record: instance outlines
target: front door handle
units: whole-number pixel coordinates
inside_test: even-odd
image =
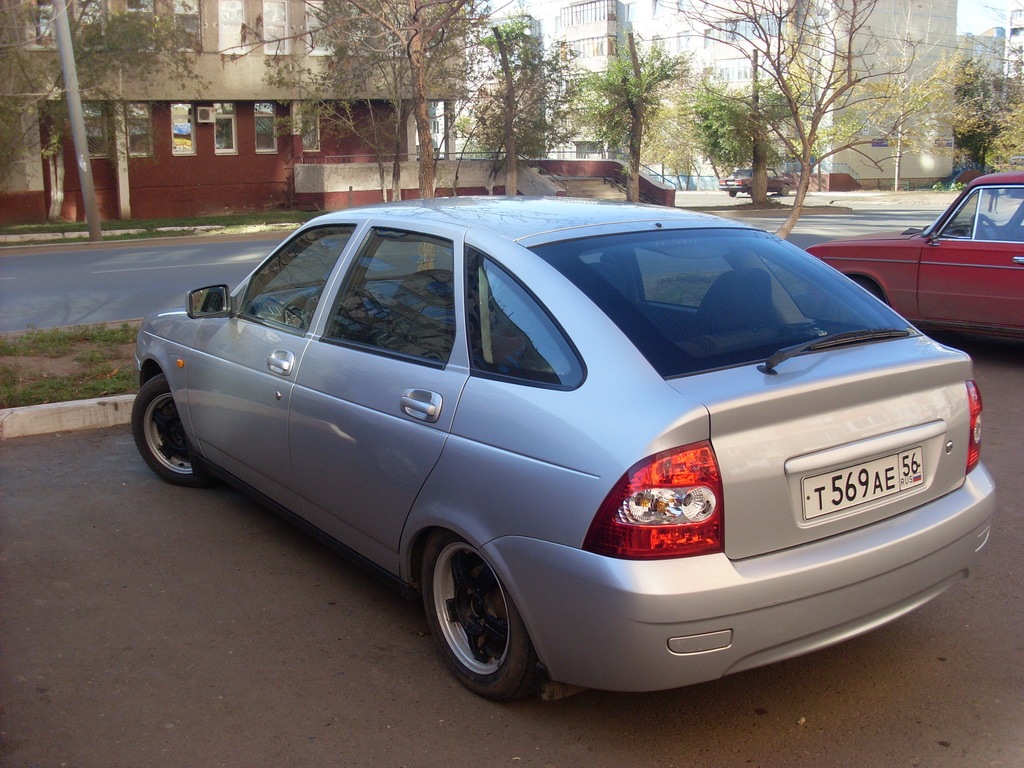
[[[442,397],[437,393],[422,389],[408,389],[403,392],[401,399],[401,409],[403,413],[418,420],[430,423],[438,422],[442,405]]]
[[[295,360],[294,354],[289,351],[277,349],[273,351],[267,358],[266,363],[269,370],[276,374],[283,376],[289,376],[293,368]]]
[[[1018,255],[1020,256],[1016,256],[1012,259],[1015,264],[1024,266],[1024,255]]]

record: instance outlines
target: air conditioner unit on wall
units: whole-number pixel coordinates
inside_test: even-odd
[[[213,107],[197,107],[197,123],[215,123],[215,111]]]

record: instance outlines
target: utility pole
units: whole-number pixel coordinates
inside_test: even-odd
[[[517,180],[517,154],[514,130],[514,120],[515,98],[510,65],[505,41],[499,27],[494,25],[493,30],[498,48],[504,80],[504,126],[506,157],[505,162],[505,195],[514,196],[518,194]]]
[[[53,0],[55,26],[59,56],[61,63],[68,105],[69,115],[82,196],[89,232],[90,241],[97,242],[102,239],[102,235],[89,154],[88,144],[78,80],[71,39],[67,0]]]

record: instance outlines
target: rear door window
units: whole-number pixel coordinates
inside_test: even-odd
[[[569,389],[582,384],[584,371],[574,349],[550,315],[524,287],[508,273],[479,251],[471,248],[467,250],[467,324],[473,374],[537,385]]]
[[[877,328],[908,327],[905,321],[843,277],[799,249],[769,234],[755,230],[722,228],[657,231],[571,240],[535,247],[534,251],[579,287],[615,323],[660,373],[666,377],[763,360],[779,349],[830,334]]]
[[[438,363],[446,363],[452,350],[455,333],[453,254],[452,241],[425,234],[376,227],[363,243],[332,311],[324,338],[359,345],[374,351],[396,354]]]

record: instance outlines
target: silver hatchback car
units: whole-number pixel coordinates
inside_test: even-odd
[[[979,460],[982,403],[968,356],[932,341],[836,271],[774,236],[717,218],[656,207],[530,198],[456,198],[344,210],[303,225],[233,291],[218,285],[191,292],[186,310],[161,313],[147,319],[137,339],[141,385],[131,422],[141,456],[162,479],[188,487],[224,480],[245,490],[422,601],[440,653],[457,678],[477,694],[499,700],[565,685],[640,692],[688,685],[805,653],[866,632],[925,603],[966,575],[987,540],[995,503],[993,481]]]

